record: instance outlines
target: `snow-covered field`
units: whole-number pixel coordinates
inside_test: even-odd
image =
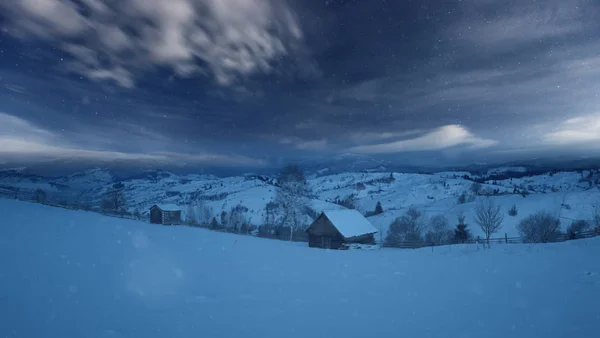
[[[510,337],[515,338],[548,337],[597,337],[600,330],[600,238],[542,245],[495,245],[488,251],[474,245],[410,250],[331,251],[306,248],[305,244],[284,242],[212,232],[188,227],[167,227],[0,198],[0,337],[273,337]]]

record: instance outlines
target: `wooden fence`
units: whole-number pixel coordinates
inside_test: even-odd
[[[438,243],[428,242],[402,242],[394,245],[384,242],[382,246],[389,248],[396,248],[413,249],[427,247],[464,244],[486,244],[489,242],[482,238],[476,238],[463,241],[450,241]],[[575,233],[562,233],[556,236],[551,240],[542,243],[549,243],[564,242],[570,240],[589,238],[600,236],[600,229],[595,229],[587,231]],[[508,237],[506,233],[504,237],[490,238],[489,243],[490,245],[497,244],[517,244],[534,243],[523,237]]]

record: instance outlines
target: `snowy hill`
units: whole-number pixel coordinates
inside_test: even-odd
[[[527,176],[520,167],[506,167],[490,171],[490,179],[465,172],[443,172],[431,174],[377,173],[367,172],[309,176],[309,183],[314,193],[307,203],[312,212],[305,215],[304,222],[309,224],[314,214],[324,210],[343,208],[339,202],[350,199],[357,209],[365,214],[373,211],[379,201],[385,213],[368,218],[384,236],[390,223],[413,205],[428,217],[441,214],[448,218],[450,224],[454,224],[459,214],[463,214],[475,236],[482,235],[474,223],[474,205],[477,198],[473,190],[474,180],[482,182],[477,190],[479,195],[489,195],[506,211],[515,204],[519,214],[513,217],[506,215],[503,227],[498,236],[517,236],[516,225],[522,218],[541,210],[552,212],[562,219],[563,229],[574,220],[591,218],[594,204],[600,204],[600,175],[598,171],[560,172]],[[123,191],[129,211],[139,210],[144,214],[153,203],[166,203],[180,205],[186,214],[188,207],[202,201],[203,206],[209,209],[210,215],[218,218],[222,211],[229,212],[238,205],[245,207],[245,219],[252,224],[259,225],[264,223],[266,204],[274,201],[277,189],[274,178],[264,175],[250,175],[221,178],[211,175],[180,175],[160,170],[146,171],[124,179],[115,177],[109,170],[95,169],[65,177],[51,178],[23,174],[18,171],[0,171],[0,188],[10,192],[7,197],[13,196],[12,189],[18,189],[21,195],[31,196],[37,188],[43,189],[50,198],[64,200],[70,203],[98,207],[104,194],[115,187]],[[462,194],[465,203],[458,203]]]
[[[596,302],[600,285],[599,265],[600,238],[536,245],[504,244],[486,250],[470,245],[413,250],[335,251],[308,248],[302,243],[293,243],[220,233],[189,227],[166,227],[105,216],[96,213],[68,210],[0,198],[0,253],[2,268],[0,272],[0,336],[15,337],[264,337],[391,337],[400,334],[409,337],[576,337],[595,338],[600,327],[600,303]]]

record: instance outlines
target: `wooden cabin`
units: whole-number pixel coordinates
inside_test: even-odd
[[[347,210],[331,210],[322,212],[316,220],[311,224],[307,230],[309,238],[309,247],[313,247],[331,249],[338,249],[342,248],[347,244],[375,244],[375,239],[374,235],[378,232],[368,220],[359,211],[346,209]]]
[[[154,204],[150,209],[150,223],[156,224],[171,225],[179,225],[182,223],[181,218],[182,209],[176,205],[160,204]]]

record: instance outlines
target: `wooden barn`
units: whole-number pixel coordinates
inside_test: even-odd
[[[366,218],[361,213],[356,210],[330,210],[322,212],[318,218],[311,224],[307,230],[309,238],[309,247],[325,248],[330,249],[340,249],[346,244],[375,244],[375,239],[374,235],[378,232]]]
[[[158,204],[154,204],[150,209],[150,223],[156,224],[171,225],[178,225],[182,223],[181,218],[181,208],[176,205]]]

